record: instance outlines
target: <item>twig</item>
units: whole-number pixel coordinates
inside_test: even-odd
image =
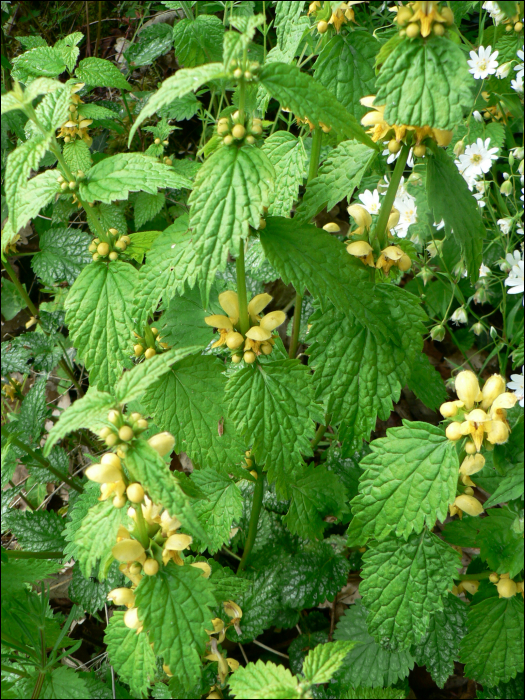
[[[240,649],[246,664],[250,663],[249,662],[243,647],[242,644],[238,643],[238,645]]]
[[[270,652],[276,655],[280,656],[284,658],[289,659],[288,655],[281,652],[275,650],[256,640],[254,640],[253,643]]]

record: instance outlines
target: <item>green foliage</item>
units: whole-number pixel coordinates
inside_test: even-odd
[[[9,513],[5,523],[17,539],[22,549],[36,552],[49,551],[60,551],[66,546],[62,533],[64,526],[62,518],[56,513],[52,511],[37,511],[33,512],[16,510]]]
[[[6,562],[2,561],[1,568],[1,588],[2,598],[11,596],[14,597],[20,595],[27,584],[34,584],[58,572],[62,567],[60,560],[46,560],[14,559],[10,558]]]
[[[194,509],[197,517],[207,533],[208,541],[208,549],[211,555],[219,550],[221,546],[229,541],[233,522],[238,520],[242,513],[242,498],[240,490],[233,480],[216,472],[215,470],[209,468],[196,471],[192,474],[192,479],[203,493],[205,497],[195,502]]]
[[[34,271],[45,284],[51,285],[65,281],[71,286],[82,270],[92,260],[87,248],[91,241],[90,237],[79,229],[65,228],[51,228],[39,237],[40,252],[33,256],[31,265]]]
[[[300,185],[302,184],[306,155],[302,141],[286,131],[277,131],[264,142],[262,149],[268,157],[275,170],[275,197],[269,209],[271,215],[288,217],[295,202],[298,198]]]
[[[151,648],[148,636],[145,632],[139,634],[134,630],[125,626],[123,619],[124,613],[120,611],[114,611],[105,633],[105,641],[107,645],[107,651],[110,662],[124,682],[128,683],[133,694],[140,697],[147,693],[149,687],[155,676],[156,670],[155,654]]]
[[[222,21],[216,16],[202,14],[193,19],[183,18],[175,24],[173,32],[173,39],[175,47],[175,54],[179,63],[186,68],[190,68],[222,59],[222,42],[224,34],[224,27]]]
[[[173,42],[172,30],[168,24],[161,23],[144,27],[139,36],[139,41],[128,48],[124,54],[126,59],[132,67],[139,67],[152,64],[155,59],[165,54],[172,48]]]
[[[84,82],[93,87],[101,86],[103,87],[118,88],[122,90],[131,90],[133,89],[115,65],[107,60],[95,57],[88,57],[80,61],[75,73],[77,79]]]
[[[239,668],[230,680],[230,688],[236,697],[249,698],[300,698],[298,682],[288,669],[269,661],[265,663],[260,660],[254,664],[250,664],[245,668]]]
[[[430,362],[427,355],[419,352],[414,358],[411,367],[410,376],[408,380],[408,386],[425,405],[433,410],[437,410],[442,403],[446,401],[447,397],[446,389],[443,381],[440,375]]]

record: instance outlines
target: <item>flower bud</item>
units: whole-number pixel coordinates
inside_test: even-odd
[[[433,327],[430,332],[430,335],[433,340],[440,342],[444,340],[446,333],[446,328],[440,324]]]
[[[339,225],[337,223],[333,222],[329,222],[322,227],[323,229],[324,230],[330,233],[337,233],[341,230]]]
[[[243,358],[244,360],[247,364],[251,364],[255,362],[256,358],[255,354],[252,351],[248,351],[244,353]]]
[[[496,573],[494,572],[489,575],[489,581],[493,583],[497,583],[499,580],[499,575]]]
[[[433,33],[437,36],[443,36],[445,33],[445,28],[442,24],[438,23],[435,23],[433,27]]]
[[[452,441],[456,441],[464,437],[462,429],[462,423],[458,422],[452,422],[447,426],[446,431],[446,437]]]
[[[459,470],[461,474],[466,475],[472,475],[480,471],[485,465],[485,457],[479,453],[475,453],[477,454],[467,456],[463,461]]]
[[[400,218],[400,214],[399,210],[393,207],[389,216],[387,223],[387,229],[389,230],[395,227],[399,222]]]
[[[416,23],[411,23],[407,25],[406,30],[406,36],[409,38],[415,38],[419,36],[420,34],[420,26]]]
[[[390,153],[394,154],[398,153],[401,149],[401,146],[400,142],[395,139],[391,139],[388,144],[388,149]]]
[[[153,576],[157,574],[159,570],[159,565],[157,561],[152,558],[147,558],[143,565],[143,572],[148,576]]]
[[[239,140],[243,138],[244,138],[246,131],[245,127],[241,124],[237,124],[233,127],[232,132],[232,134],[234,138]]]
[[[109,252],[109,245],[105,242],[100,242],[102,243],[98,244],[97,249],[98,254],[102,256],[106,256]]]
[[[475,374],[469,370],[460,372],[456,377],[455,382],[455,387],[458,398],[463,401],[467,409],[472,408],[480,392],[478,380]]]
[[[483,398],[482,403],[482,407],[485,411],[491,406],[495,399],[505,391],[506,383],[504,378],[498,374],[494,374],[484,384],[482,391]]]
[[[461,582],[458,588],[459,592],[462,592],[462,590],[466,591],[473,596],[477,591],[479,587],[479,581],[475,580],[476,581],[466,580]]]
[[[509,196],[513,191],[513,185],[511,179],[504,181],[500,188],[500,192],[505,196]]]
[[[233,136],[230,134],[229,134],[225,136],[223,140],[223,144],[226,146],[230,146],[233,142]]]
[[[108,412],[108,420],[115,425],[118,423],[120,415],[119,411],[113,409]]]
[[[227,122],[225,122],[221,124],[218,124],[217,128],[217,132],[219,136],[224,136],[229,133],[229,126]]]
[[[403,272],[407,271],[411,268],[412,262],[409,256],[405,254],[404,253],[399,260],[397,265],[399,269]]]
[[[232,331],[226,337],[226,344],[229,349],[232,350],[236,349],[242,345],[244,341],[244,337],[238,332]]]
[[[211,574],[211,569],[210,565],[206,562],[195,562],[190,565],[195,568],[201,569],[203,573],[202,574],[205,579],[209,578]]]
[[[236,618],[241,619],[243,614],[242,609],[234,602],[230,600],[223,602],[224,611],[228,617],[232,618]]]
[[[441,405],[439,410],[441,414],[444,418],[448,418],[453,417],[457,414],[458,410],[461,406],[462,402],[454,401],[450,402],[446,402]]]
[[[264,355],[268,355],[272,353],[273,348],[271,344],[267,342],[263,342],[261,346],[261,351]]]
[[[85,474],[88,479],[97,483],[113,483],[122,480],[122,472],[120,468],[112,465],[104,464],[93,464],[85,470]]]
[[[154,348],[147,348],[144,354],[146,359],[149,359],[156,355],[156,352]]]
[[[474,495],[474,491],[472,487],[468,486],[469,487],[465,488],[464,493],[465,495],[472,496]]]
[[[142,418],[140,418],[137,422],[137,428],[141,430],[146,430],[148,427],[148,421]]]
[[[465,152],[465,148],[464,141],[460,139],[455,145],[453,150],[454,154],[458,157],[464,154]]]
[[[470,441],[467,441],[464,448],[466,453],[466,454],[471,455],[476,454],[477,451],[474,442]]]
[[[485,511],[482,505],[473,495],[462,494],[457,496],[453,504],[462,511],[473,517],[478,516]]]
[[[461,478],[461,482],[466,486],[471,487],[475,487],[476,485],[468,475],[462,475]],[[473,495],[474,492],[472,491],[473,492],[469,495]]]
[[[137,504],[142,502],[144,498],[144,490],[140,483],[132,483],[127,487],[126,492],[128,499],[133,503],[137,503]]]
[[[455,310],[451,317],[451,321],[457,325],[465,325],[468,321],[468,315],[466,310],[463,305],[459,307],[459,308]]]
[[[134,433],[133,429],[129,426],[125,425],[120,428],[118,433],[120,440],[125,441],[129,441],[134,438]]]
[[[105,440],[106,445],[111,448],[112,447],[113,447],[117,444],[118,440],[118,436],[114,433],[113,432],[107,436]]]
[[[250,135],[246,137],[246,142],[248,145],[252,145],[255,144],[255,137],[251,135]]]
[[[133,346],[134,353],[136,357],[137,357],[141,356],[144,351],[143,345],[137,344]]]
[[[121,467],[121,462],[119,458],[115,453],[109,452],[102,455],[101,460],[101,464],[110,465],[118,469],[122,468]]]
[[[169,537],[164,544],[164,549],[171,551],[182,551],[189,548],[193,541],[193,539],[190,535],[182,534],[174,534]]]
[[[490,426],[486,434],[486,438],[490,444],[504,444],[508,439],[510,431],[506,423],[502,421],[493,420],[489,424]]]
[[[113,546],[112,553],[115,559],[121,562],[133,562],[139,559],[143,555],[145,551],[141,543],[133,539],[124,539]]]
[[[500,598],[510,598],[517,594],[517,587],[516,583],[512,580],[508,578],[505,579],[501,578],[496,585],[498,593]]]
[[[328,29],[328,24],[326,21],[322,20],[320,21],[319,21],[317,25],[317,29],[320,34],[325,34]]]
[[[373,249],[368,242],[364,241],[355,241],[347,245],[346,249],[349,254],[358,257],[364,257],[368,255],[373,252]]]
[[[518,399],[517,395],[511,392],[506,392],[498,395],[494,400],[492,404],[491,410],[495,411],[498,409],[508,409],[514,407],[514,406]]]
[[[413,15],[412,9],[407,6],[402,6],[398,8],[397,14],[395,20],[399,26],[403,27],[408,23]]]
[[[117,606],[124,605],[129,608],[133,607],[135,600],[135,596],[133,592],[130,588],[123,587],[114,589],[107,594],[107,599],[111,601]]]
[[[236,364],[240,363],[241,359],[242,359],[240,355],[236,354],[237,355],[232,355],[232,357],[231,359],[234,364]]]
[[[138,608],[131,608],[125,612],[123,619],[125,626],[131,629],[138,629],[141,623],[138,617]]]
[[[413,149],[414,156],[418,157],[420,158],[425,156],[426,154],[426,146],[423,144],[418,144],[420,145],[416,145]]]
[[[162,457],[170,453],[173,449],[175,444],[175,440],[173,436],[168,432],[163,432],[157,434],[148,439],[148,444]]]
[[[124,252],[126,250],[127,246],[126,242],[121,238],[120,239],[116,241],[115,246],[116,249],[122,251],[120,252]]]
[[[125,496],[117,495],[113,498],[112,504],[113,502],[113,506],[117,509],[120,509],[124,507],[127,503],[127,499]]]

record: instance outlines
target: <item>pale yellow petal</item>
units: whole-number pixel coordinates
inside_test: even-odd
[[[273,297],[266,293],[265,293],[254,296],[248,304],[248,313],[252,316],[256,316],[272,301]]]
[[[229,330],[233,330],[233,325],[231,321],[227,316],[219,315],[212,315],[204,318],[205,323],[210,326],[216,328]]]
[[[267,340],[271,338],[271,333],[264,329],[259,326],[254,326],[247,331],[246,336],[252,340],[261,342]]]
[[[286,314],[280,310],[276,310],[278,311],[273,311],[268,314],[261,320],[260,327],[269,332],[273,331],[283,323],[286,319]]]
[[[231,320],[233,324],[237,323],[239,316],[239,308],[238,297],[237,292],[230,290],[224,292],[219,295],[219,303],[226,313]]]

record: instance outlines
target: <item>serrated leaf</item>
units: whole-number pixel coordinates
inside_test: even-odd
[[[492,506],[496,504],[510,501],[522,497],[524,492],[524,476],[522,467],[510,469],[508,474],[505,475],[494,492],[487,501],[485,505]]]
[[[364,685],[374,687],[388,686],[407,676],[414,665],[414,660],[409,650],[389,651],[376,642],[368,632],[366,621],[369,613],[363,606],[361,601],[357,600],[354,604],[349,607],[338,623],[333,636],[334,640],[351,640],[359,643],[350,651],[335,678],[339,687]]]
[[[26,584],[33,584],[46,578],[60,570],[64,566],[60,560],[50,560],[16,559],[11,558],[1,564],[1,591],[2,599],[12,596],[15,597],[20,596]]]
[[[441,404],[447,400],[447,394],[445,386],[440,374],[430,362],[427,355],[423,353],[417,353],[412,362],[411,371],[408,381],[408,386],[427,407],[433,410],[437,410]]]
[[[194,503],[194,512],[208,535],[208,545],[201,545],[200,550],[208,549],[210,554],[213,554],[229,541],[233,522],[238,521],[242,513],[242,498],[240,490],[234,481],[210,468],[202,470],[195,470],[192,474],[192,481],[203,491],[204,497]]]
[[[199,680],[201,669],[200,657],[204,652],[208,636],[205,629],[211,629],[212,609],[215,605],[211,583],[203,577],[201,571],[191,566],[177,566],[171,562],[154,577],[144,577],[136,590],[136,602],[139,617],[143,623],[156,654],[163,657],[164,664],[171,668],[177,675],[188,690]]]
[[[132,44],[124,53],[125,58],[129,63],[132,68],[140,67],[152,64],[154,60],[168,52],[173,47],[173,31],[170,25],[166,23],[160,23],[144,27],[139,36],[138,43]]]
[[[262,149],[267,155],[275,170],[275,196],[273,202],[269,208],[269,214],[289,217],[294,202],[299,198],[299,186],[302,184],[306,155],[302,141],[288,132],[284,131],[277,131],[264,142]]]
[[[518,673],[516,677],[507,683],[499,683],[495,686],[492,687],[484,686],[483,690],[478,690],[476,697],[480,699],[495,700],[509,699],[510,700],[522,699],[524,696],[524,678],[523,673]]]
[[[289,494],[287,474],[302,462],[301,455],[312,456],[310,441],[316,431],[312,416],[322,419],[313,402],[312,377],[307,368],[296,360],[279,360],[262,365],[247,366],[231,376],[226,387],[226,397],[230,405],[230,414],[239,432],[250,443],[254,458],[260,464],[264,464],[270,482],[276,482],[279,493],[285,497]]]
[[[3,520],[4,527],[8,528],[17,539],[23,550],[37,552],[61,551],[66,544],[62,534],[64,527],[64,521],[58,514],[52,511],[30,511],[12,510]]]
[[[85,700],[89,695],[86,682],[82,677],[71,668],[64,666],[59,666],[45,673],[40,693],[40,697],[46,700],[53,700],[67,697],[73,700]]]
[[[23,400],[21,408],[18,414],[18,419],[14,425],[13,429],[25,443],[33,444],[37,442],[44,428],[45,421],[48,416],[46,388],[47,376],[41,376],[35,382]]]
[[[160,108],[170,104],[174,100],[183,96],[190,92],[196,92],[204,83],[228,77],[228,75],[221,63],[211,63],[195,68],[178,70],[174,75],[164,81],[158,91],[153,95],[142,109],[134,123],[130,132],[128,143],[130,145],[136,130],[145,119],[159,111]]]
[[[40,251],[32,257],[31,265],[35,274],[46,284],[51,285],[64,281],[72,285],[85,266],[92,261],[92,255],[88,252],[88,247],[92,240],[90,236],[78,228],[70,228],[63,227],[49,229],[40,234],[39,239]]]
[[[428,631],[431,615],[443,609],[443,597],[453,584],[460,562],[459,554],[431,532],[425,531],[419,535],[413,535],[404,543],[395,538],[388,539],[380,543],[369,543],[369,547],[363,555],[362,581],[360,587],[364,605],[369,611],[367,622],[369,632],[376,640],[388,645],[393,650],[407,648],[421,639]]]
[[[69,143],[65,143],[63,146],[62,152],[67,165],[74,174],[78,173],[79,170],[85,173],[91,168],[92,164],[91,154],[88,145],[81,139],[75,139]]]
[[[372,452],[360,462],[365,471],[360,478],[359,493],[352,501],[352,512],[363,524],[363,533],[381,540],[393,533],[406,539],[413,533],[418,534],[426,527],[433,528],[437,518],[443,523],[448,513],[448,505],[455,500],[459,463],[454,443],[447,439],[443,430],[427,423],[403,421],[403,427],[387,429],[387,437],[373,441],[370,445]]]
[[[94,387],[111,388],[120,377],[123,368],[131,354],[133,323],[131,316],[135,286],[138,274],[133,265],[117,261],[109,263],[95,262],[85,267],[71,289],[65,301],[66,318],[73,344],[78,349],[78,358],[84,362],[90,374],[90,382]]]
[[[382,339],[356,321],[349,318],[329,304],[325,313],[318,311],[310,317],[309,321],[312,325],[307,338],[312,344],[308,351],[311,358],[310,365],[315,371],[316,398],[324,401],[326,412],[330,414],[333,425],[342,422],[340,437],[348,446],[359,445],[362,439],[368,440],[378,417],[386,421],[410,374],[415,358],[422,348],[422,340],[424,315],[417,300],[397,287],[381,285],[384,296],[383,310],[404,340],[402,345],[395,338]]]
[[[417,645],[413,651],[416,662],[419,666],[425,665],[439,688],[443,688],[447,680],[454,672],[454,662],[458,660],[460,642],[466,633],[467,607],[463,601],[450,593],[443,598],[444,608],[431,617],[430,623],[427,633]]]
[[[165,195],[161,192],[154,194],[150,194],[146,192],[140,192],[136,199],[134,207],[135,225],[136,229],[140,228],[147,222],[154,218],[162,209],[165,203]]]
[[[151,248],[155,240],[161,235],[161,231],[140,231],[130,235],[131,243],[126,250],[128,254],[131,257],[139,263],[143,263],[144,256]]]
[[[10,221],[6,222],[2,234],[2,249],[5,250],[16,237],[19,230],[27,225],[39,212],[44,207],[51,202],[59,190],[57,180],[59,174],[59,170],[47,170],[32,178],[24,184],[20,183],[19,188],[13,198],[14,216],[14,223],[12,226]]]
[[[104,640],[106,644],[109,661],[123,681],[129,684],[132,693],[137,697],[142,697],[146,695],[151,683],[154,679],[156,674],[156,657],[150,646],[150,641],[145,631],[137,634],[136,630],[130,629],[124,624],[124,612],[115,610],[106,629]]]
[[[45,95],[35,110],[38,120],[47,133],[52,132],[68,119],[71,96],[71,92],[69,88],[65,87],[51,92]],[[29,122],[26,127],[33,135],[40,136],[41,132],[33,122]]]
[[[428,126],[441,129],[452,129],[461,122],[464,114],[472,109],[474,81],[468,70],[465,54],[456,43],[442,37],[429,37],[424,40],[419,39],[413,40],[406,39],[395,48],[385,61],[376,80],[378,91],[375,103],[379,105],[386,105],[384,117],[389,124],[404,124],[416,126]]]
[[[305,4],[305,2],[291,1],[283,3],[277,3],[275,10],[275,17],[274,26],[277,35],[278,45],[284,51],[287,41],[287,37],[300,18]]]
[[[188,120],[197,114],[201,104],[194,94],[191,92],[181,97],[177,98],[158,110],[159,116],[168,119],[173,119],[177,121]]]
[[[116,66],[107,60],[95,57],[88,57],[81,60],[76,70],[75,75],[77,79],[93,87],[102,87],[117,88],[130,91],[133,89]]]
[[[74,32],[61,39],[55,43],[54,48],[59,54],[66,65],[68,71],[72,72],[74,68],[79,55],[80,51],[77,45],[81,42],[84,37],[83,32]]]
[[[207,536],[196,516],[189,498],[184,488],[183,475],[171,472],[165,461],[145,440],[134,440],[126,454],[126,465],[135,480],[142,484],[154,503],[162,505],[173,517],[177,517],[186,529],[207,543]]]
[[[513,523],[516,518],[516,514],[506,507],[500,508],[491,508],[487,510],[487,517],[477,521],[478,532],[476,546],[480,548],[480,555],[488,564],[490,570],[500,574],[507,573],[513,579],[523,568],[524,542],[523,533],[517,533],[512,528]]]
[[[156,195],[158,188],[172,188],[176,189],[193,187],[191,181],[179,174],[171,167],[159,162],[154,158],[140,153],[121,153],[105,159],[93,166],[86,174],[86,178],[80,182],[79,191],[80,195],[88,201],[98,200],[108,203],[118,199],[125,200],[131,191],[141,191]]]
[[[374,700],[378,699],[383,700],[401,700],[406,698],[406,690],[403,688],[371,688],[358,686],[360,687],[356,687],[346,688],[340,696],[346,700],[369,700],[367,699]]]
[[[259,149],[248,146],[240,147],[221,147],[207,159],[196,175],[194,187],[188,200],[190,204],[190,225],[192,232],[191,260],[197,259],[201,287],[205,287],[207,296],[218,271],[225,271],[229,253],[238,256],[242,240],[247,238],[251,227],[258,229],[263,210],[270,205],[274,184],[275,170],[265,153]]]
[[[9,210],[9,221],[15,233],[27,223],[25,213],[19,209],[27,206],[27,193],[28,189],[33,193],[42,178],[43,173],[27,183],[31,170],[37,170],[41,159],[45,154],[49,144],[51,136],[39,135],[23,143],[10,153],[7,158],[5,189],[7,205]],[[32,182],[40,177],[38,183]],[[55,178],[55,192],[57,182]]]
[[[314,78],[325,86],[356,119],[360,119],[367,110],[359,102],[360,98],[366,95],[375,94],[375,84],[374,59],[381,45],[373,35],[366,31],[357,30],[344,34],[340,34],[333,36],[320,53],[314,65]]]
[[[199,291],[195,289],[185,292],[184,296],[176,296],[171,299],[167,310],[162,316],[159,322],[161,326],[161,334],[163,341],[172,347],[185,347],[190,344],[198,346],[203,349],[207,347],[214,338],[214,330],[204,322],[204,318],[209,314],[203,307]]]
[[[299,222],[308,222],[325,207],[329,210],[346,197],[348,201],[360,183],[364,173],[377,153],[366,146],[355,141],[350,141],[344,141],[331,151],[320,167],[317,176],[308,183],[304,196],[296,211],[296,217]]]
[[[307,118],[316,125],[320,122],[331,127],[348,138],[352,138],[377,150],[377,146],[365,133],[354,117],[348,112],[327,88],[306,73],[301,72],[297,66],[280,63],[271,63],[263,66],[259,74],[260,81],[272,97],[279,101],[283,107],[290,109],[293,113],[302,118]]]
[[[496,446],[494,452],[494,459],[500,470],[500,472],[504,470],[505,475],[501,480],[497,488],[491,496],[486,502],[486,507],[495,504],[517,499],[523,496],[524,488],[524,475],[523,471],[524,449],[523,412],[513,427],[509,439],[505,444]]]
[[[336,641],[319,645],[310,651],[306,657],[303,664],[303,673],[307,680],[314,684],[324,683],[328,683],[336,671],[338,670],[348,654],[356,644],[356,642],[350,641]]]
[[[259,660],[255,663],[250,663],[245,667],[239,667],[235,673],[229,678],[230,689],[235,697],[251,699],[262,698],[301,698],[298,685],[298,680],[284,666]]]
[[[294,469],[293,476],[287,483],[291,496],[290,508],[283,520],[291,532],[305,538],[313,539],[322,537],[323,531],[328,524],[325,520],[326,516],[334,516],[340,518],[344,510],[346,498],[339,480],[334,473],[330,472],[320,465],[315,468],[311,465],[307,466],[303,464]]]
[[[28,84],[30,80],[40,76],[49,77],[55,77],[59,75],[64,71],[66,67],[60,53],[53,48],[46,46],[39,46],[23,53],[16,57],[12,60],[12,69],[11,74],[12,78],[24,83]]]
[[[209,563],[212,569],[210,580],[213,585],[213,592],[218,604],[229,599],[235,601],[242,595],[248,591],[251,585],[249,581],[240,577],[236,576],[232,570],[226,567],[223,568],[216,560],[210,558]]]
[[[173,38],[175,50],[175,55],[179,64],[188,68],[192,68],[201,64],[220,61],[222,57],[222,46],[224,34],[224,24],[217,16],[202,14],[193,19],[186,18],[180,19],[173,27]]]
[[[477,281],[482,260],[482,249],[485,236],[485,229],[477,201],[470,191],[466,182],[449,156],[442,149],[436,149],[435,153],[427,159],[427,178],[426,183],[429,208],[433,211],[434,221],[445,221],[446,237],[453,236],[456,243],[460,248],[468,269],[470,278],[473,283]]]
[[[460,661],[465,664],[465,675],[487,686],[494,686],[502,682],[508,682],[519,672],[523,672],[524,647],[523,640],[524,631],[523,598],[519,595],[509,598],[499,598],[495,587],[492,588],[490,597],[483,598],[478,592],[468,609],[468,632],[461,642]]]
[[[115,400],[109,393],[98,391],[95,387],[90,387],[85,395],[74,402],[62,413],[59,420],[48,433],[47,440],[44,449],[44,455],[48,456],[53,445],[68,433],[75,431],[82,427],[92,428],[95,429],[102,426],[107,419],[107,414],[110,409],[114,407]]]
[[[76,604],[80,606],[83,611],[91,614],[95,614],[107,604],[107,595],[113,588],[124,586],[125,578],[118,568],[118,562],[114,561],[109,569],[106,580],[101,582],[93,578],[85,578],[82,574],[78,562],[73,568],[72,577],[69,585],[68,594],[71,600]]]
[[[197,355],[178,362],[159,382],[149,388],[142,400],[143,405],[149,410],[158,426],[171,432],[175,438],[175,450],[187,452],[191,459],[203,467],[222,467],[227,473],[228,465],[240,464],[246,447],[239,437],[234,422],[228,413],[228,404],[225,395],[226,379],[223,374],[224,366],[217,357]],[[219,430],[219,424],[222,424],[222,435]]]

